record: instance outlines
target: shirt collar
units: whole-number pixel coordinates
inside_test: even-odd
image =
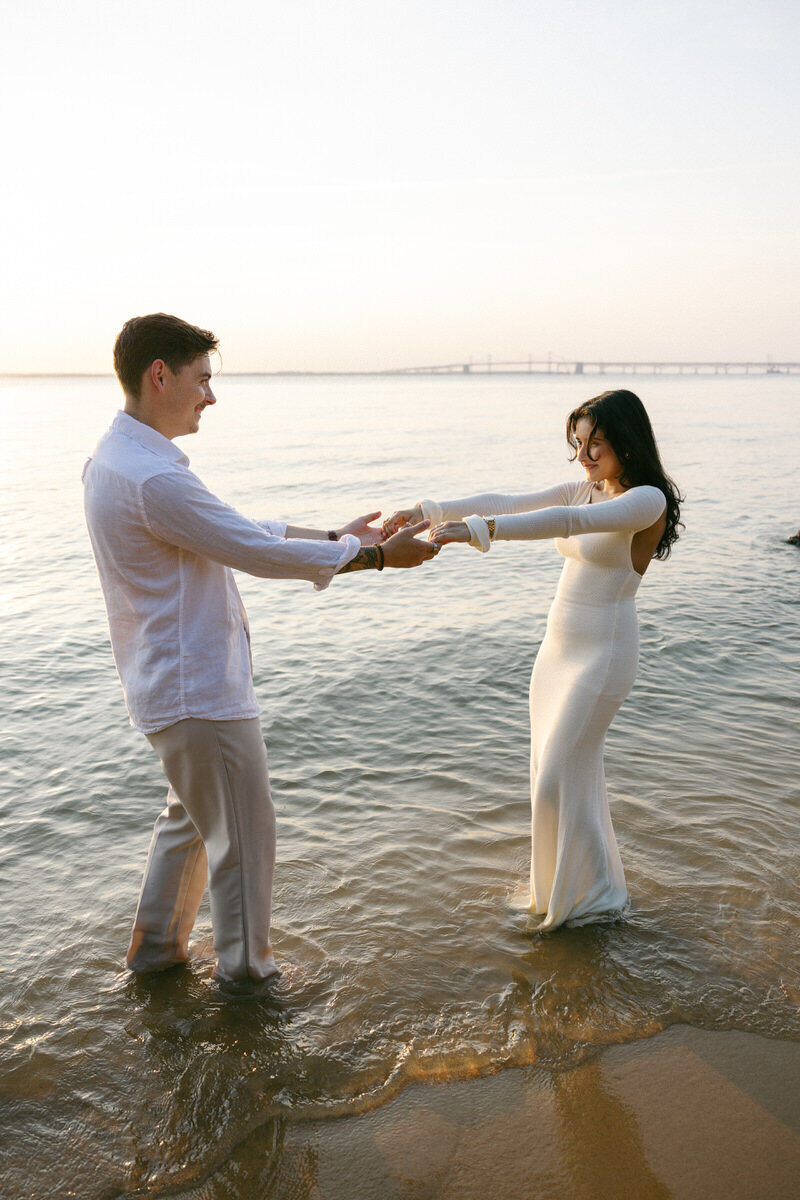
[[[183,465],[189,465],[189,457],[169,439],[148,425],[140,421],[123,411],[118,411],[111,427],[113,431],[121,433],[132,438],[147,448],[170,461]]]

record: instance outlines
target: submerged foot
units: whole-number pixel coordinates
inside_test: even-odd
[[[227,995],[237,997],[256,997],[267,993],[281,977],[281,973],[271,953],[261,963],[263,974],[257,977],[247,976],[231,979],[222,976],[217,968],[214,973],[215,980],[220,990]]]

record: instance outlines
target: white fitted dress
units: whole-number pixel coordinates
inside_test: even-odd
[[[565,562],[532,675],[530,701],[532,738],[531,757],[532,843],[530,909],[543,918],[537,928],[547,931],[567,922],[582,923],[618,914],[627,903],[626,883],[609,811],[603,763],[604,740],[609,724],[634,682],[638,661],[639,639],[635,597],[642,577],[631,566],[631,543],[635,533],[652,525],[666,510],[664,493],[652,486],[634,487],[615,499],[598,502],[594,484],[587,481],[564,484],[528,495],[485,494],[447,502],[423,501],[423,515],[432,521],[461,520],[472,514],[496,517],[494,541],[554,538]]]

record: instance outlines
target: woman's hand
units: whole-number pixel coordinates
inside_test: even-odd
[[[423,519],[423,517],[420,504],[410,508],[398,510],[383,522],[383,533],[385,537],[389,537],[403,528],[412,525],[420,523]]]
[[[465,522],[455,521],[443,522],[429,531],[428,538],[440,546],[457,542],[470,543],[470,532]]]
[[[380,510],[355,519],[341,529],[340,534],[352,534],[358,538],[362,546],[371,546],[383,543],[387,536],[383,530],[372,526],[371,522],[381,516]]]

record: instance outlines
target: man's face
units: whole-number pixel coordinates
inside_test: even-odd
[[[213,405],[216,401],[210,385],[211,373],[210,355],[205,354],[198,357],[175,373],[164,363],[162,375],[162,390],[159,400],[159,430],[169,439],[199,431],[201,414],[207,405]]]

